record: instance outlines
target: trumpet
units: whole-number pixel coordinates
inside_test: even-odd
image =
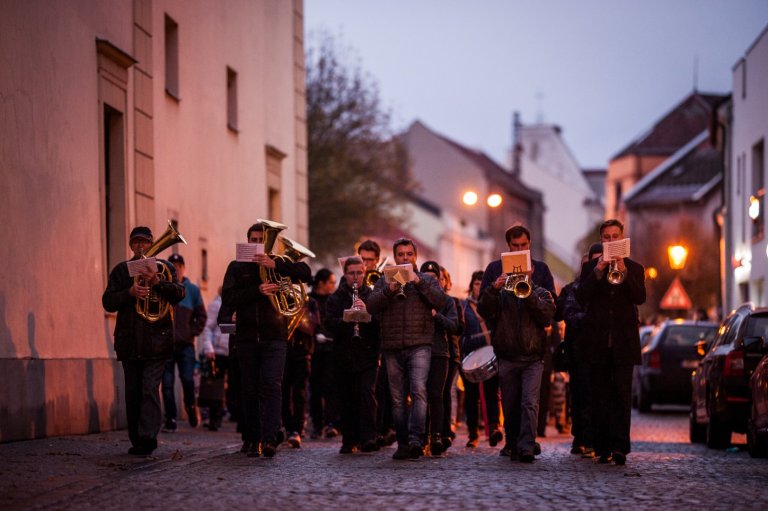
[[[524,299],[531,295],[532,291],[532,286],[526,273],[514,273],[508,275],[505,281],[503,288],[505,291],[513,293],[517,298]]]
[[[619,285],[625,280],[626,274],[619,269],[617,260],[613,259],[610,264],[610,266],[607,275],[607,279],[610,284],[615,285]]]
[[[352,296],[352,305],[350,309],[344,310],[343,317],[343,322],[354,322],[352,341],[357,341],[361,340],[359,324],[360,322],[367,323],[371,321],[371,315],[364,309],[357,305],[358,297],[358,285],[354,282],[352,286],[353,291]]]

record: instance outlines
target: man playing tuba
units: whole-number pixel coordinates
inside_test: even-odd
[[[264,280],[264,275],[297,283],[310,280],[311,270],[306,263],[293,261],[285,257],[274,257],[270,253],[277,234],[284,226],[263,219],[250,227],[247,233],[248,243],[264,243],[264,253],[256,254],[250,262],[232,261],[227,268],[222,289],[222,307],[236,312],[236,351],[241,376],[242,422],[243,452],[252,457],[274,457],[280,441],[282,394],[282,381],[286,358],[289,316],[279,311],[289,312],[295,305],[295,297],[279,294],[284,292],[292,294],[293,287],[286,292],[281,284]]]
[[[120,262],[110,273],[107,287],[102,297],[103,308],[109,312],[118,312],[114,334],[117,358],[122,362],[125,380],[125,397],[129,436],[132,446],[128,453],[138,455],[149,455],[155,450],[162,419],[159,388],[166,361],[173,353],[173,325],[172,306],[182,300],[185,294],[184,287],[178,283],[174,267],[166,261],[158,259],[158,268],[163,269],[161,273],[148,267],[143,270],[141,278],[135,279],[130,276],[127,262]],[[131,231],[129,244],[133,253],[132,262],[141,259],[154,247],[152,232],[148,227],[139,226]],[[139,305],[151,298],[160,304],[159,313],[150,315]]]

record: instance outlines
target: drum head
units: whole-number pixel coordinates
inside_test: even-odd
[[[484,366],[495,357],[492,346],[484,346],[468,354],[462,362],[462,369],[465,371],[470,371]]]

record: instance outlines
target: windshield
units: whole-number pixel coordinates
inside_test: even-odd
[[[667,346],[693,346],[702,338],[708,341],[712,340],[716,332],[716,326],[692,325],[679,325],[669,327],[664,343]],[[768,320],[765,325],[768,326]]]
[[[754,315],[749,317],[743,337],[750,337],[754,336],[761,337],[768,339],[768,315]]]

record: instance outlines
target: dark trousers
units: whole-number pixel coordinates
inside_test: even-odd
[[[444,437],[449,435],[452,433],[451,426],[452,395],[454,379],[458,370],[458,363],[451,359],[449,359],[448,368],[443,394],[443,404],[444,414],[442,430],[442,434]]]
[[[310,359],[306,357],[288,357],[286,360],[285,372],[283,378],[282,403],[282,414],[283,424],[289,434],[295,432],[303,436],[306,419],[305,415],[306,411],[307,397],[307,385],[310,374]]]
[[[549,412],[549,407],[551,383],[551,377],[553,369],[552,356],[548,351],[544,358],[541,379],[539,401],[539,407],[537,423],[537,436],[544,437],[546,434],[546,427],[548,422]]]
[[[377,374],[376,387],[377,410],[376,421],[376,430],[379,435],[384,436],[390,431],[394,431],[394,422],[392,414],[392,406],[389,388],[389,383],[386,369],[386,365],[382,363]]]
[[[571,402],[573,445],[578,446],[593,447],[592,406],[589,365],[573,357],[569,361],[570,390]]]
[[[237,432],[242,433],[241,422],[242,413],[241,402],[241,376],[237,353],[237,345],[233,334],[230,334],[229,356],[228,379],[226,391],[226,397],[227,409],[230,415],[230,420],[237,423]]]
[[[175,348],[172,357],[166,361],[164,373],[162,377],[162,395],[166,419],[177,419],[177,410],[175,398],[175,370],[178,366],[179,376],[182,386],[184,406],[187,409],[195,405],[194,373],[195,361],[195,353],[193,344],[185,344],[185,345]]]
[[[314,352],[312,359],[310,379],[310,414],[315,432],[319,433],[324,426],[335,426],[338,421],[338,411],[336,395],[336,385],[334,381],[334,359],[332,351],[321,349]]]
[[[449,358],[433,357],[431,361],[427,383],[428,419],[429,427],[427,430],[430,435],[443,434],[444,416],[446,415],[444,407],[444,392],[448,371]],[[450,407],[447,414],[450,415]]]
[[[156,448],[157,444],[156,439],[161,426],[162,416],[159,389],[165,366],[165,360],[131,360],[122,362],[125,381],[125,396],[129,438],[133,446],[141,448],[146,447]]]
[[[207,404],[209,411],[209,417],[210,425],[217,428],[221,426],[224,414],[224,404],[226,401],[227,407],[231,406],[228,399],[229,389],[227,389],[225,399],[224,401],[218,400],[212,400],[205,404]],[[229,357],[225,355],[220,355],[216,354],[214,361],[217,372],[217,378],[222,379],[226,379],[229,372]],[[200,406],[204,406],[202,402]]]
[[[341,420],[342,444],[352,446],[376,440],[376,415],[377,411],[376,390],[376,383],[378,370],[377,366],[373,366],[360,372],[336,371],[336,379],[338,387],[338,401]]]
[[[283,339],[266,340],[262,338],[255,342],[238,339],[237,356],[241,379],[242,435],[245,442],[276,442],[281,425],[281,390],[287,343]]]
[[[592,414],[595,452],[598,456],[611,454],[611,452],[620,452],[626,455],[630,452],[631,394],[633,365],[617,365],[609,363],[607,364],[591,364],[589,374],[592,393]]]
[[[544,361],[528,362],[509,361],[502,359],[499,363],[499,379],[502,397],[502,404],[505,421],[505,433],[507,444],[520,454],[533,454],[535,445],[539,406],[539,397]]]
[[[467,427],[470,439],[478,439],[478,430],[480,402],[480,384],[470,382],[464,377],[463,379],[465,391],[465,408]],[[492,432],[498,428],[499,424],[499,401],[498,397],[499,385],[499,381],[498,374],[482,383],[485,400],[486,412],[489,431]]]

